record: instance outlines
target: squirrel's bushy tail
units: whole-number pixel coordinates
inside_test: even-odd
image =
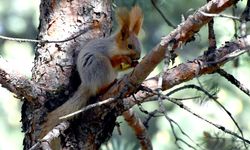
[[[58,124],[61,122],[63,121],[58,119],[61,117],[67,115],[76,111],[77,110],[81,109],[82,107],[86,106],[87,100],[90,98],[89,93],[83,85],[82,83],[78,88],[74,95],[67,101],[58,108],[48,114],[45,122],[42,127],[42,130],[39,138],[42,138]],[[70,105],[70,109],[69,107]],[[80,102],[82,103],[79,103]]]

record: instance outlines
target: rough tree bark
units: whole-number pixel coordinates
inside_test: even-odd
[[[40,11],[40,22],[38,39],[53,41],[66,39],[79,34],[75,39],[66,41],[54,43],[40,43],[36,48],[34,67],[32,70],[32,80],[29,80],[22,76],[14,75],[14,73],[6,67],[4,62],[0,62],[0,83],[8,89],[24,100],[22,108],[22,115],[23,131],[25,132],[24,145],[24,149],[28,149],[37,142],[40,133],[41,125],[46,118],[47,113],[53,110],[67,100],[72,94],[80,83],[79,78],[75,69],[75,59],[82,45],[87,41],[93,38],[98,38],[110,35],[111,23],[111,0],[85,0],[69,1],[63,0],[59,1],[53,0],[41,0]],[[109,105],[106,105],[89,110],[74,121],[70,122],[70,128],[66,130],[62,140],[62,147],[65,149],[98,149],[102,143],[111,136],[115,123],[116,117],[137,103],[130,98],[124,100],[114,101]],[[129,82],[134,86],[127,87],[124,95],[128,95],[136,91],[138,86],[144,81],[147,76],[164,57],[165,51],[169,44],[173,44],[173,50],[187,41],[204,25],[211,20],[211,17],[205,16],[201,13],[197,11],[171,33],[162,40],[142,61],[131,74],[112,87],[101,99],[105,99],[112,97],[122,91],[124,86]],[[167,89],[173,86],[191,79],[197,76],[215,71],[224,61],[218,62],[216,66],[206,64],[208,55],[205,55],[197,60],[186,63],[167,71],[163,77],[163,90]],[[237,49],[249,48],[250,42],[244,42],[244,40],[249,41],[250,37],[227,45],[211,54],[215,61],[220,60]],[[237,2],[237,0],[212,0],[199,10],[208,13],[218,13]],[[155,88],[158,78],[156,77],[143,83],[151,88]],[[148,97],[147,93],[138,92],[136,95],[138,102],[142,102]],[[85,33],[80,35],[79,33]]]
[[[101,38],[110,34],[111,24],[111,0],[98,0],[94,1],[88,0],[66,1],[67,0],[58,1],[42,0],[40,6],[40,22],[38,39],[51,41],[67,39],[80,33],[85,33],[71,41],[59,43],[42,43],[37,45],[35,55],[34,67],[32,70],[32,81],[35,82],[38,88],[36,98],[28,101],[24,101],[22,108],[22,117],[23,129],[25,133],[24,145],[24,149],[28,149],[37,142],[40,132],[41,125],[46,117],[47,112],[51,111],[67,100],[67,99],[77,87],[79,85],[80,81],[75,70],[75,63],[76,57],[82,45],[87,41],[94,38]],[[87,120],[78,120],[74,122],[75,126],[68,130],[70,134],[64,140],[66,147],[74,146],[74,149],[97,149],[100,145],[108,136],[106,135],[100,135],[99,136],[98,140],[90,136],[92,130],[95,130],[94,122],[91,126],[86,124]],[[109,127],[100,127],[95,129],[106,129],[110,128],[109,134],[111,134],[115,118],[110,116],[111,123]],[[86,143],[94,143],[91,145],[86,145]],[[94,128],[87,128],[86,126],[92,127]],[[103,131],[99,130],[100,134]],[[69,141],[66,146],[66,141]]]

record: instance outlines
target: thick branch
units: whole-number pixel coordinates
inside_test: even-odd
[[[128,94],[133,92],[145,79],[152,71],[163,59],[165,55],[165,51],[168,46],[173,44],[173,49],[177,48],[190,39],[197,32],[198,32],[201,27],[207,23],[213,18],[206,16],[199,12],[214,13],[218,13],[224,10],[234,4],[238,0],[213,0],[208,3],[202,7],[195,13],[187,18],[187,20],[180,25],[172,32],[167,36],[163,38],[159,44],[146,56],[128,77],[123,79],[119,84],[112,87],[103,97],[103,99],[107,99],[109,97],[113,97],[113,95],[117,95],[120,91],[122,91],[127,83],[129,83],[133,85],[126,89],[127,93]]]
[[[134,92],[137,88],[145,79],[152,70],[163,60],[166,48],[174,49],[178,47],[182,44],[189,40],[201,27],[211,20],[211,17],[205,16],[200,13],[200,11],[208,13],[218,13],[230,6],[238,0],[212,0],[193,15],[191,16],[176,29],[171,33],[167,36],[163,38],[159,44],[149,53],[135,69],[132,73],[111,88],[103,97],[105,99],[111,97],[116,97],[113,95],[118,95],[121,91],[125,91],[122,96],[130,94]],[[134,103],[136,102],[128,101],[129,99],[125,101],[119,101],[118,105],[113,102],[114,105],[103,105],[87,112],[79,116],[79,123],[81,120],[81,124],[71,124],[71,129],[75,131],[70,133],[66,134],[66,138],[83,140],[84,142],[78,143],[78,147],[82,148],[93,149],[98,149],[101,143],[109,137],[114,127],[114,123],[117,116],[121,114],[121,113],[136,104]],[[46,74],[42,79],[40,83],[54,81],[54,78],[59,77],[54,72],[53,67],[49,66],[53,74]],[[58,78],[58,81],[65,83],[63,79],[68,79],[68,75],[62,78]],[[52,26],[51,31],[59,28],[55,28],[57,24],[60,24],[61,22],[57,23],[57,19],[55,19],[56,25]],[[38,68],[33,69],[39,71],[39,67],[43,68],[45,66],[39,66]],[[33,76],[39,77],[40,71],[39,74],[34,73]],[[127,83],[130,83],[134,86],[127,87]],[[181,83],[181,80],[177,80],[177,81],[173,83]],[[74,134],[78,132],[76,131],[81,131],[82,134]],[[162,86],[167,87],[165,84],[165,79]],[[186,77],[182,75],[183,81]],[[66,140],[68,141],[74,142],[74,140]],[[179,72],[179,76],[181,77],[181,72]],[[58,37],[62,36],[58,33]],[[128,102],[126,106],[124,102]],[[40,118],[36,117],[36,121]],[[57,31],[64,31],[62,30],[54,30]],[[189,79],[193,78],[191,76],[190,75]],[[140,96],[138,93],[136,97]],[[115,109],[111,110],[110,107]],[[196,75],[193,73],[193,77]],[[34,82],[35,80],[38,78],[34,78]],[[173,44],[173,46],[168,46]],[[199,73],[201,71],[196,71]],[[53,89],[57,87],[56,85]],[[42,58],[46,56],[40,57]],[[70,129],[67,131],[71,131]]]
[[[141,120],[132,109],[129,110],[124,112],[123,115],[124,118],[127,122],[129,126],[133,129],[136,136],[140,143],[141,147],[142,150],[151,150],[153,149],[151,141],[146,128],[143,124]]]
[[[199,76],[206,74],[213,73],[229,60],[233,60],[230,56],[236,52],[243,54],[240,52],[248,52],[244,50],[250,48],[250,35],[246,37],[239,39],[235,42],[228,42],[222,47],[213,51],[208,56],[207,53],[193,60],[186,63],[181,64],[173,68],[166,71],[163,75],[163,85],[162,90],[166,90],[171,88],[174,86],[192,79]],[[94,108],[91,112],[95,114],[92,119],[95,120],[99,116],[103,116],[112,110],[112,112],[116,112],[116,115],[121,115],[125,111],[137,104],[153,100],[156,99],[146,99],[154,95],[154,93],[147,92],[143,91],[139,91],[133,96],[116,101],[114,99],[110,99],[106,101],[100,102],[99,101],[100,105],[94,104],[88,106],[85,108]],[[158,82],[158,76],[156,76],[147,80],[143,82],[144,86],[149,87],[147,88],[153,89],[157,88]],[[214,56],[214,62],[218,62],[216,64],[212,63],[208,58]],[[239,56],[238,54],[234,56]]]
[[[250,49],[250,35],[239,39],[235,42],[227,42],[224,46],[220,48],[215,50],[211,53],[209,55],[205,54],[193,60],[179,65],[173,68],[166,71],[163,75],[163,79],[162,90],[166,90],[171,88],[174,86],[190,80],[198,76],[213,73],[218,70],[221,66],[230,60],[234,58],[228,57],[237,52],[238,53],[243,54],[243,52],[248,52],[244,49]],[[109,99],[105,101],[90,105],[86,107],[87,108],[81,111],[83,112],[92,108],[98,109],[102,109],[101,106],[114,108],[117,110],[117,114],[121,114],[122,112],[127,110],[139,103],[150,101],[149,97],[154,96],[154,94],[143,91],[139,91],[134,95],[123,99],[123,101],[115,101],[115,99]],[[158,84],[159,74],[158,76],[148,79],[142,83],[145,86],[150,89],[154,89],[158,88]],[[214,57],[215,64],[210,61],[208,61],[207,57]],[[235,55],[234,59],[240,55]],[[117,102],[120,102],[118,106]],[[100,113],[104,113],[101,110]],[[97,110],[93,112],[98,112]],[[105,104],[108,106],[104,106]]]
[[[38,87],[26,77],[20,74],[14,70],[8,62],[1,57],[0,58],[0,84],[5,88],[17,95],[17,96],[21,98],[24,97],[28,100],[31,101],[38,96],[36,95],[40,93],[41,93]]]
[[[227,56],[229,56],[235,52],[240,53],[241,51],[246,52],[248,52],[244,50],[250,48],[250,35],[247,36],[239,39],[235,42],[228,42],[222,47],[216,50],[208,55],[203,55],[193,60],[186,63],[183,63],[171,69],[164,73],[163,84],[163,85],[162,89],[165,90],[169,89],[176,85],[180,84],[187,81],[199,76],[206,74],[213,73],[229,60],[233,60]],[[128,109],[137,103],[140,103],[146,101],[145,99],[151,96],[153,96],[152,95],[145,92],[139,92],[135,95],[137,102],[136,100],[135,102],[133,97],[131,97],[124,99],[124,106],[129,107],[124,109]],[[158,79],[158,75],[145,81],[145,82],[142,83],[149,88],[153,89],[157,88]],[[207,61],[207,57],[212,57],[214,58],[214,62],[218,63],[214,64],[209,61]]]

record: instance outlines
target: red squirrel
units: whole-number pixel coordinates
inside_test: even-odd
[[[47,115],[47,119],[43,125],[40,137],[41,138],[44,136],[58,124],[60,123],[59,117],[72,113],[86,106],[87,102],[91,96],[94,96],[102,92],[106,91],[109,86],[116,80],[118,72],[128,68],[133,67],[140,57],[141,49],[140,41],[137,37],[142,25],[143,19],[143,14],[141,10],[138,6],[134,6],[129,12],[126,8],[119,8],[116,13],[116,17],[119,25],[119,30],[109,37],[100,39],[96,39],[89,42],[83,47],[79,53],[77,60],[77,69],[80,75],[81,83],[77,90],[72,97],[59,107]],[[126,68],[123,67],[125,64]]]

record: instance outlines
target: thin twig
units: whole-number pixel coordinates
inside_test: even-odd
[[[158,112],[159,114],[159,110],[157,109],[155,110],[151,112],[149,112],[145,113],[149,115],[148,116],[143,123],[146,128],[148,128],[148,124],[150,120],[154,117],[160,117],[163,115],[161,114],[157,115]],[[140,108],[140,110],[141,110],[141,109]],[[145,112],[145,111],[144,110],[144,112]]]
[[[248,20],[249,22],[250,16],[249,12],[250,14],[250,1],[248,0],[247,3],[247,4],[244,10],[241,15],[240,20],[241,18],[240,25],[240,35],[241,37],[246,36],[247,31],[247,27],[246,24]]]
[[[191,97],[177,98],[171,97],[171,99],[179,100],[179,101],[192,100],[201,98],[201,96],[193,96],[195,97]]]
[[[247,3],[247,4],[244,10],[241,15],[241,20],[239,29],[240,31],[240,36],[242,37],[246,36],[247,32],[247,22],[250,21],[250,0],[248,0]],[[250,56],[250,51],[248,53]]]
[[[239,36],[238,35],[238,29],[236,20],[233,19],[234,26],[234,30],[235,34],[234,32],[234,37],[236,40]],[[236,14],[236,3],[232,8],[232,15],[235,16]]]
[[[11,41],[24,42],[28,42],[39,43],[42,41],[40,40],[29,39],[19,38],[8,37],[6,36],[0,35],[0,39],[2,39]]]
[[[155,110],[151,112],[149,112],[143,108],[141,104],[138,104],[139,110],[143,113],[148,115],[148,116],[145,120],[143,124],[146,126],[144,127],[148,127],[148,124],[150,120],[154,117],[160,117],[163,115],[158,114],[160,115],[155,115],[158,113],[160,113],[159,110]],[[178,101],[190,100],[193,99],[191,100],[196,99],[201,97],[199,96],[195,96],[195,97],[179,98],[175,98],[171,97],[171,99]],[[153,100],[157,101],[158,98],[154,99],[151,100],[155,101]]]
[[[202,117],[196,113],[195,113],[189,108],[179,101],[174,100],[164,95],[162,95],[162,98],[168,99],[171,102],[177,105],[181,108],[187,111],[200,119],[203,120],[208,123],[225,132],[226,133],[231,135],[246,142],[246,143],[250,144],[250,141],[241,136],[240,136],[236,133],[227,129],[224,127],[220,125],[214,123]],[[155,94],[157,94],[156,92]]]
[[[177,91],[178,90],[180,90],[188,88],[195,88],[197,90],[201,91],[207,95],[207,96],[215,101],[228,115],[234,123],[239,131],[242,137],[244,138],[243,132],[242,131],[238,124],[232,116],[230,112],[215,98],[209,93],[207,91],[200,87],[193,84],[189,85],[186,85],[177,89],[177,90],[172,91],[170,94]]]
[[[62,120],[73,117],[74,116],[78,114],[88,110],[92,108],[100,106],[111,102],[117,100],[114,98],[109,98],[109,99],[102,101],[92,104],[88,105],[87,106],[82,108],[82,109],[79,110],[64,116],[63,116],[58,119]]]
[[[167,115],[167,112],[163,104],[163,99],[162,95],[164,94],[161,94],[162,92],[159,87],[158,89],[156,89],[154,93],[157,94],[158,98],[157,99],[159,106],[159,110],[156,110],[150,113],[150,115],[146,121],[145,123],[146,125],[151,118],[157,116],[154,114],[159,113],[163,114],[164,117],[165,115],[165,117],[169,122],[171,129],[172,132],[175,138],[175,142],[176,146],[180,149],[184,149],[178,144],[178,141],[180,141],[187,145],[189,147],[195,150],[197,149],[191,145],[181,138],[178,137],[175,130],[174,124],[175,124],[184,136],[185,136],[197,146],[201,148],[199,144],[195,143],[189,135],[188,137],[188,133],[187,135],[178,124],[177,122],[176,122]],[[148,89],[148,90],[152,92],[152,90]],[[166,99],[166,96],[165,97]]]
[[[238,88],[243,92],[249,96],[250,96],[250,90],[246,87],[232,75],[228,73],[224,70],[222,69],[218,69],[216,72],[221,75],[221,76],[225,78],[234,85]]]
[[[155,8],[164,20],[168,25],[169,26],[173,28],[173,29],[177,27],[176,26],[168,20],[160,9],[159,7],[158,9],[158,5],[157,7],[155,0],[151,0],[151,2]]]
[[[239,50],[236,50],[233,52],[229,54],[228,54],[222,58],[218,60],[212,61],[210,61],[206,62],[206,65],[213,65],[223,62],[224,63],[238,57],[239,56],[247,52],[249,52],[249,50],[247,49],[243,50],[237,49]]]
[[[171,57],[170,58],[170,53],[172,45],[170,44],[165,52],[165,54],[164,65],[163,70],[160,76],[159,77],[158,84],[158,88],[156,90],[158,94],[158,101],[157,99],[159,106],[159,112],[161,112],[169,122],[170,124],[171,129],[173,134],[175,138],[175,143],[179,149],[183,149],[178,143],[178,141],[180,141],[187,145],[189,147],[195,150],[196,148],[191,145],[181,138],[178,137],[175,131],[174,124],[177,125],[177,126],[183,135],[187,137],[193,142],[193,140],[182,130],[178,124],[167,115],[167,112],[163,104],[163,101],[161,96],[162,94],[162,90],[163,76],[164,74],[168,69]]]
[[[80,30],[80,32],[70,37],[63,40],[39,40],[31,39],[17,38],[9,37],[1,35],[0,34],[0,39],[8,40],[13,41],[22,42],[26,42],[41,43],[63,43],[74,39],[87,32],[90,28],[91,27],[88,27],[82,30]]]
[[[207,13],[202,11],[198,11],[203,15],[209,17],[219,17],[233,19],[239,21],[240,21],[242,20],[238,17],[227,15],[223,14],[219,14]]]
[[[194,88],[200,91],[201,91],[206,94],[209,98],[213,99],[213,101],[214,101],[224,110],[234,123],[239,131],[242,137],[244,138],[244,136],[243,132],[236,121],[228,110],[215,98],[209,93],[204,89],[198,86],[194,85],[192,85],[192,88]],[[245,141],[244,144],[246,147]]]
[[[233,19],[232,18],[234,25],[234,38],[237,39],[238,39],[239,35],[238,37],[238,30],[237,21]],[[238,67],[239,63],[239,58],[236,58],[233,62],[233,66],[236,67]],[[236,16],[236,7],[237,7],[235,3],[234,6],[232,8],[232,15],[235,16]]]
[[[161,95],[162,99],[166,99],[173,103],[177,105],[181,108],[185,110],[202,120],[212,125],[220,130],[221,130],[226,133],[231,135],[241,140],[246,142],[246,143],[250,144],[250,141],[241,136],[240,136],[236,133],[227,129],[223,126],[216,124],[202,117],[198,114],[192,111],[189,107],[185,106],[182,102],[178,101],[176,101],[176,100],[164,95]],[[152,90],[151,91],[147,91],[155,95],[158,95],[159,93]]]
[[[167,116],[166,112],[164,113],[163,113],[166,119],[169,121],[172,132],[173,133],[176,140],[175,141],[175,142],[179,149],[182,149],[177,142],[180,141],[187,145],[189,147],[195,150],[197,149],[191,145],[181,138],[178,137],[175,131],[174,124],[175,124],[184,136],[185,136],[194,143],[198,146],[201,147],[193,141],[189,135],[188,137],[188,133],[187,135],[178,124],[178,123],[173,120],[168,116]]]
[[[211,50],[209,51],[213,50],[213,52],[216,48],[216,39],[214,31],[214,19],[211,19],[208,23],[208,35],[209,45],[208,50]],[[210,0],[207,0],[208,3]]]
[[[170,125],[171,129],[172,132],[175,138],[175,142],[176,146],[180,149],[184,149],[178,144],[178,141],[180,141],[187,145],[189,147],[195,150],[197,149],[191,145],[181,138],[180,139],[177,135],[173,124],[177,125],[177,126],[181,132],[181,133],[187,137],[192,141],[193,141],[180,127],[178,124],[167,115],[167,112],[163,104],[162,96],[161,96],[162,94],[161,93],[162,91],[158,89],[157,90],[158,96],[159,112],[161,112],[165,117],[168,121]]]
[[[62,132],[66,130],[69,126],[71,124],[67,121],[64,121],[62,122],[58,125],[55,127],[49,132],[40,140],[32,146],[29,150],[35,150],[39,148],[37,147],[41,147],[43,150],[47,150],[51,149],[50,145],[49,145],[53,139],[54,139],[60,136]]]

